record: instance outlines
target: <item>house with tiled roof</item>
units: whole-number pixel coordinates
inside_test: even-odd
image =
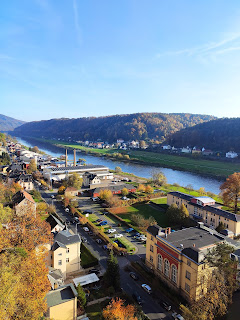
[[[223,210],[221,204],[215,202],[215,200],[209,197],[202,196],[200,197],[196,197],[186,194],[179,192],[170,192],[167,196],[167,204],[169,205],[176,204],[179,208],[183,203],[189,212],[190,215],[194,220],[203,222],[207,226],[216,229],[221,222],[224,226],[227,231],[225,233],[232,237],[240,235],[240,215],[229,212],[230,211]]]
[[[15,211],[16,215],[21,216],[25,215],[29,213],[36,215],[36,204],[31,195],[24,190],[19,190],[12,198],[12,204]]]

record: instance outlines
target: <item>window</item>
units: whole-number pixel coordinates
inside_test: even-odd
[[[59,253],[58,256],[62,256],[62,253]]]
[[[67,248],[67,253],[69,253],[69,248]]]
[[[172,265],[172,267],[171,280],[175,283],[177,283],[177,267],[174,265]]]
[[[153,247],[154,246],[150,245],[150,251],[153,252]]]
[[[69,258],[66,258],[66,262],[69,263]]]
[[[58,265],[62,265],[62,260],[58,260]]]
[[[153,256],[150,255],[150,262],[153,263]]]
[[[153,241],[153,236],[151,236],[151,241]]]
[[[189,294],[190,292],[190,287],[186,282],[185,284],[185,289]]]
[[[187,264],[189,266],[191,266],[191,263],[188,259]]]
[[[186,271],[186,278],[189,280],[191,280],[191,273],[188,271]]]
[[[165,258],[164,265],[164,274],[168,277],[169,277],[169,273],[170,265],[169,261],[166,259]]]
[[[158,270],[162,271],[162,256],[160,255],[158,255],[158,265],[157,266]]]

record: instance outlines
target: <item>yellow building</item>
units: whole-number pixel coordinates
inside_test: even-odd
[[[46,315],[47,318],[53,320],[76,320],[77,318],[77,292],[73,285],[74,284],[69,284],[52,291],[49,291],[46,296],[46,297],[48,308]]]
[[[204,261],[205,254],[218,243],[225,241],[227,238],[217,233],[206,227],[200,222],[198,227],[193,227],[173,232],[171,232],[171,227],[164,230],[160,227],[156,225],[149,227],[147,231],[146,254],[146,263],[149,268],[153,270],[156,275],[171,288],[175,290],[187,300],[190,302],[197,300],[205,294],[206,290],[206,283],[208,276],[212,271]],[[234,242],[230,238],[229,241]]]
[[[176,204],[179,208],[183,203],[188,210],[189,213],[192,218],[198,221],[202,221],[206,226],[211,227],[215,229],[217,228],[220,222],[222,222],[226,229],[225,235],[232,236],[236,236],[240,234],[240,215],[235,214],[221,209],[221,205],[215,202],[215,200],[209,197],[195,197],[179,192],[170,192],[167,196],[167,205]]]
[[[63,275],[65,280],[69,274],[79,271],[81,268],[80,262],[81,262],[80,256],[80,252],[81,240],[78,234],[71,234],[69,230],[67,228],[54,234],[54,243],[51,248],[49,254],[49,258],[48,263],[51,267],[56,269],[60,269]]]

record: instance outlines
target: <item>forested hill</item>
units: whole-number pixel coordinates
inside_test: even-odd
[[[187,114],[173,114],[151,113],[137,113],[139,114],[118,115],[93,118],[95,117],[88,118],[68,119],[64,118],[60,119],[53,119],[45,121],[29,122],[14,130],[13,134],[36,137],[53,138],[62,138],[66,139],[70,137],[75,140],[88,140],[95,141],[99,139],[110,142],[115,141],[120,138],[125,140],[138,139],[136,140],[156,139],[161,142],[164,141],[165,137],[181,129],[214,119],[214,116]]]
[[[25,123],[24,121],[18,120],[15,119],[4,115],[0,114],[0,131],[3,132],[11,131],[15,129],[17,127]]]
[[[196,126],[184,129],[177,132],[172,135],[168,140],[171,145],[177,147],[187,146],[192,147],[196,146],[201,148],[202,146],[206,149],[211,149],[215,151],[222,151],[226,152],[232,150],[236,152],[240,152],[240,118],[223,118],[196,125]]]

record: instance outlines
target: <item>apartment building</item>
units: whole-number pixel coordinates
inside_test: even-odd
[[[198,221],[202,221],[206,226],[214,228],[214,229],[218,227],[219,223],[222,222],[226,229],[226,235],[231,236],[236,236],[240,234],[240,215],[235,214],[221,209],[221,205],[215,202],[215,200],[209,197],[201,196],[203,197],[195,197],[179,192],[170,192],[167,196],[167,205],[176,204],[179,208],[183,203],[189,211],[190,216],[194,219]]]

